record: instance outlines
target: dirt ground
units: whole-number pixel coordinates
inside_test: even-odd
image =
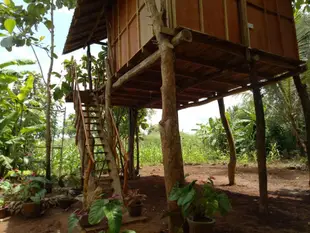
[[[217,218],[215,233],[261,233],[265,232],[288,233],[310,232],[310,191],[308,185],[308,176],[306,171],[292,170],[284,168],[269,168],[269,182],[268,186],[270,197],[270,212],[268,216],[260,216],[257,211],[258,195],[258,182],[257,169],[253,167],[239,167],[237,170],[237,186],[227,186],[227,175],[226,166],[197,165],[195,166],[185,166],[185,173],[189,174],[188,181],[196,179],[200,185],[210,176],[214,176],[216,187],[226,192],[230,198],[233,206],[233,211],[226,216]],[[163,169],[160,165],[153,167],[143,167],[141,170],[141,178],[134,181],[130,181],[130,188],[137,188],[148,197],[145,203],[144,215],[148,216],[148,221],[124,226],[124,229],[128,229],[135,230],[139,233],[161,233],[166,232],[167,226],[166,219],[161,219],[162,215],[165,210],[166,204]],[[67,217],[78,206],[74,206],[67,211],[56,209],[48,210],[42,218],[27,220],[18,216],[5,220],[0,223],[0,233],[67,233]]]

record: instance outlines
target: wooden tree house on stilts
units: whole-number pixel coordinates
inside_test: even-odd
[[[106,124],[99,127],[107,127],[107,134],[101,135],[110,145],[116,132],[111,124],[110,106],[123,106],[135,109],[144,108],[155,108],[164,110],[160,125],[167,196],[173,185],[178,181],[182,183],[184,179],[181,146],[178,125],[178,110],[203,105],[222,98],[249,90],[253,90],[257,117],[257,143],[260,184],[260,203],[262,211],[267,209],[267,185],[264,118],[260,88],[299,74],[305,70],[305,64],[299,60],[293,12],[290,0],[184,0],[79,0],[74,15],[64,50],[64,54],[94,44],[103,44],[102,40],[108,39],[109,54],[108,61],[108,81],[94,88],[81,91],[74,90],[73,95],[67,97],[67,101],[72,101],[72,96],[80,96],[80,104],[87,106],[94,104],[94,96],[98,96],[96,105],[105,105]],[[118,175],[118,157],[112,153],[110,160],[114,160],[109,169]],[[170,233],[180,222],[180,216],[176,214],[170,220]],[[175,203],[168,203],[169,210],[177,210]],[[115,187],[120,185],[119,180]],[[105,130],[98,127],[99,131]]]

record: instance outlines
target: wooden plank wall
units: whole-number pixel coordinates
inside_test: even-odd
[[[111,27],[112,28],[111,35],[113,56],[114,60],[113,65],[113,70],[117,72],[120,68],[128,64],[129,60],[153,37],[152,24],[150,17],[145,4],[144,0],[117,0],[115,4],[112,7],[112,14],[108,17],[110,17]],[[156,0],[159,8],[160,5],[160,0]]]
[[[291,0],[247,0],[248,23],[254,27],[250,29],[251,47],[259,49],[282,56],[298,59],[298,50],[295,27]],[[236,43],[241,43],[241,31],[239,19],[239,11],[238,6],[240,0],[172,0],[172,15],[174,28],[180,26],[208,34],[222,39],[226,39]]]

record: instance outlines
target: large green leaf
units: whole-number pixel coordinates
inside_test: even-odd
[[[224,215],[228,213],[232,209],[231,204],[226,194],[222,193],[218,195],[219,208],[221,215]]]
[[[94,225],[99,223],[106,215],[104,210],[104,206],[108,203],[108,200],[100,199],[101,200],[96,200],[91,206],[89,214],[89,216],[88,220],[90,224]]]
[[[74,213],[72,213],[68,218],[68,233],[72,233],[74,229],[78,224],[79,220],[76,214]]]
[[[12,122],[16,121],[17,117],[18,119],[19,113],[18,111],[15,111],[11,113],[2,119],[0,121],[0,136],[2,132],[5,127]]]
[[[12,36],[8,36],[8,37],[3,38],[1,41],[0,45],[10,51],[12,50],[13,42],[13,38]]]
[[[25,83],[25,85],[21,88],[20,92],[17,96],[18,99],[22,102],[23,102],[33,88],[33,85],[35,77],[34,77],[31,73]]]
[[[44,130],[46,126],[45,124],[39,124],[41,125],[36,125],[27,127],[23,127],[20,132],[23,134],[38,132],[40,132]]]
[[[53,93],[53,97],[55,101],[59,100],[60,99],[64,96],[64,92],[61,88],[57,87],[57,89],[56,87]]]
[[[0,155],[0,164],[5,167],[5,168],[9,170],[12,169],[11,163],[14,161],[8,157],[4,156],[5,155]]]
[[[14,60],[3,63],[0,64],[0,69],[2,69],[9,66],[16,65],[20,66],[27,65],[31,65],[35,64],[35,62],[31,60],[27,59],[17,59],[15,60]]]
[[[119,233],[120,231],[121,226],[122,222],[122,212],[121,205],[114,202],[109,202],[108,204],[104,206],[104,211],[108,221],[109,228],[108,233]]]
[[[7,31],[11,34],[13,31],[16,25],[16,21],[14,19],[10,18],[8,20],[7,18],[4,22],[4,26]]]
[[[8,6],[9,5],[11,4],[11,1],[9,0],[4,0],[4,4]]]

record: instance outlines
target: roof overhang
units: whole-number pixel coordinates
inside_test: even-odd
[[[63,51],[63,54],[66,54],[81,48],[83,48],[90,44],[96,43],[107,38],[106,15],[104,11],[109,3],[113,1],[109,0],[78,0],[76,8],[74,13],[69,31]]]

